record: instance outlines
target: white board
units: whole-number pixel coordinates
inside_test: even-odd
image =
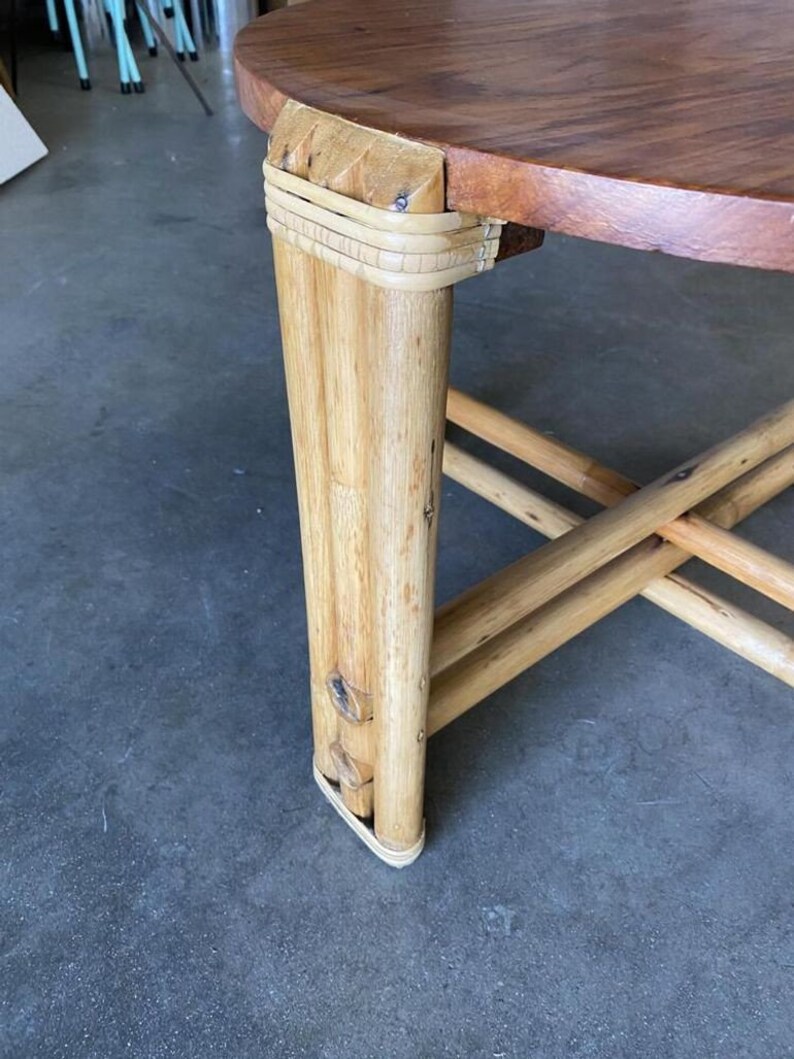
[[[0,87],[0,186],[20,172],[45,156],[48,152],[46,147],[16,106],[4,88]]]

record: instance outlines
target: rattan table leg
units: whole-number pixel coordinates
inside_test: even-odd
[[[298,485],[309,632],[316,778],[340,813],[384,860],[399,867],[419,854],[424,839],[423,798],[430,655],[434,613],[434,577],[452,305],[452,281],[491,265],[498,242],[498,225],[444,211],[444,156],[437,150],[353,126],[300,106],[287,104],[272,134],[266,173],[281,322]]]

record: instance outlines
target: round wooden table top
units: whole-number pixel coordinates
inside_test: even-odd
[[[267,130],[288,98],[367,126],[438,145],[446,154],[449,207],[621,245],[703,259],[794,271],[794,8],[791,0],[311,0],[255,20],[238,35],[235,54],[239,92],[246,114]]]

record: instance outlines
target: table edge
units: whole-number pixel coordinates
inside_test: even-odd
[[[422,140],[442,150],[446,158],[447,207],[590,240],[701,261],[794,272],[794,201],[745,195],[634,180],[521,160],[442,142]],[[234,67],[240,105],[251,122],[268,133],[288,98],[312,107],[312,100],[288,96],[273,83],[251,73],[239,56],[242,29],[235,40]],[[348,114],[337,115],[352,120]]]

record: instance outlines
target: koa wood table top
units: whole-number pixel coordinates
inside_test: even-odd
[[[238,35],[236,50],[238,84],[244,108],[256,125],[269,130],[287,98],[371,127],[441,146],[446,154],[449,207],[598,240],[701,259],[794,271],[794,8],[788,0],[380,0],[315,0],[258,18]]]

